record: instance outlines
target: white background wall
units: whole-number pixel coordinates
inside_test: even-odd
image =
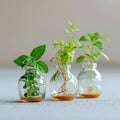
[[[68,20],[72,20],[75,25],[81,28],[81,31],[76,34],[77,38],[83,34],[90,32],[100,31],[111,38],[111,42],[107,43],[105,41],[106,48],[106,52],[110,58],[110,61],[114,63],[120,62],[120,52],[119,54],[120,48],[119,50],[120,42],[120,6],[120,0],[0,0],[0,64],[12,64],[13,59],[17,57],[22,54],[28,54],[32,48],[33,48],[38,45],[47,43],[47,50],[43,58],[43,60],[49,62],[49,60],[54,54],[54,52],[51,46],[54,40],[58,40],[65,39],[66,36],[64,31],[64,27],[67,27],[67,22]],[[105,62],[104,58],[101,61]],[[77,53],[79,54],[78,50]]]

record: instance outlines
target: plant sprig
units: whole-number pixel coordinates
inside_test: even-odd
[[[22,68],[24,68],[26,66],[34,67],[35,68],[41,72],[46,73],[48,72],[48,67],[46,63],[40,60],[39,60],[43,55],[44,54],[46,49],[46,45],[40,45],[42,46],[38,46],[33,49],[30,54],[30,56],[24,55],[22,55],[15,59],[14,62],[16,64]]]
[[[107,41],[111,41],[110,40],[107,36],[102,35],[100,32],[96,32],[94,33],[88,33],[84,35],[81,37],[80,36],[79,42],[85,42],[85,45],[81,45],[80,48],[81,49],[85,50],[85,51],[84,55],[80,55],[76,60],[77,64],[78,63],[85,61],[85,60],[91,63],[94,62],[98,61],[99,60],[101,56],[103,56],[108,60],[109,60],[108,56],[103,52],[102,51],[104,48],[104,43],[102,41],[103,39]]]
[[[58,48],[59,50],[57,51],[55,56],[50,59],[51,62],[55,59],[59,65],[67,65],[71,63],[71,61],[72,63],[74,59],[74,55],[75,51],[74,50],[78,47],[79,43],[74,37],[73,39],[72,33],[80,30],[79,28],[74,25],[71,21],[68,21],[69,27],[69,29],[64,28],[66,29],[65,30],[67,34],[67,39],[68,37],[67,41],[63,40],[59,41],[61,42],[54,42],[56,43],[52,44],[53,48]]]
[[[66,80],[66,79],[64,75],[67,69],[67,65],[68,65],[74,61],[74,56],[75,50],[79,45],[79,41],[77,40],[72,36],[73,32],[79,31],[80,29],[74,25],[71,21],[68,21],[69,29],[66,28],[64,29],[67,34],[67,40],[65,41],[66,40],[62,40],[59,42],[54,42],[56,43],[52,44],[53,48],[58,48],[58,50],[55,55],[56,56],[54,56],[50,59],[51,63],[54,59],[57,63],[59,68],[59,69],[54,75],[54,80],[57,80],[60,75],[60,70],[62,73],[62,75],[64,79],[65,82]]]
[[[80,29],[73,24],[72,21],[68,21],[69,27],[70,27],[69,30],[65,28],[64,28],[68,36],[72,36],[72,33],[80,30]]]
[[[40,92],[39,81],[36,80],[40,78],[39,76],[34,69],[30,69],[28,70],[27,70],[26,74],[22,76],[23,81],[24,83],[23,87],[25,90],[24,96],[27,97],[35,96],[39,96]]]

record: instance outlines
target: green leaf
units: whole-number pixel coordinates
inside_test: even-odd
[[[99,60],[100,58],[100,54],[98,53],[94,53],[96,54],[86,54],[87,57],[91,60],[95,62]]]
[[[29,65],[33,63],[33,58],[29,57],[27,58],[26,59],[26,65]]]
[[[72,26],[71,31],[73,32],[81,30],[77,27],[75,26],[74,26]]]
[[[99,41],[97,42],[93,45],[100,49],[103,49],[104,48],[104,44],[101,42]]]
[[[74,57],[73,53],[66,51],[63,53],[63,56],[61,58],[64,64],[71,64],[69,63],[73,62]]]
[[[60,44],[59,43],[56,43],[52,44],[53,48],[60,47]]]
[[[25,83],[23,87],[25,90],[27,88],[26,83]]]
[[[94,34],[92,33],[87,33],[87,34],[91,39],[91,41],[94,36]]]
[[[94,40],[97,40],[102,37],[100,36],[103,35],[99,32],[95,32],[94,35]]]
[[[32,57],[36,60],[40,59],[44,53],[46,49],[46,45],[41,45],[43,46],[39,46],[33,49],[30,55]]]
[[[60,72],[58,71],[53,75],[53,78],[56,82],[59,76],[60,76]]]
[[[42,72],[45,73],[49,72],[48,71],[48,67],[47,64],[42,61],[37,61],[36,64],[37,69]]]
[[[56,57],[52,57],[50,60],[51,63],[55,58]]]
[[[109,57],[104,53],[102,52],[99,52],[99,54],[103,55],[109,62]]]
[[[56,41],[53,45],[52,43],[53,48],[65,46],[63,45],[65,44],[64,40],[61,40],[58,44]]]
[[[70,30],[72,30],[72,32],[80,30],[80,29],[73,24],[72,21],[68,21],[69,27],[70,25]]]
[[[61,39],[60,44],[61,47],[64,46],[65,43],[63,39],[62,41]]]
[[[90,46],[89,45],[83,46],[82,44],[79,48],[85,49],[86,50],[90,49]]]
[[[93,58],[91,59],[96,62],[97,61],[100,59],[100,55],[96,53],[97,54],[93,54],[89,57]]]
[[[70,34],[68,30],[65,28],[64,27],[65,32],[69,35]]]
[[[14,63],[18,65],[19,66],[24,67],[26,64],[26,60],[30,57],[26,55],[22,55],[20,56],[14,60]]]
[[[95,32],[94,35],[98,37],[102,36],[101,35],[101,33],[99,32]]]
[[[85,57],[86,56],[81,56],[83,55],[79,56],[76,60],[76,63],[79,63],[84,61]]]
[[[87,34],[88,35],[85,35],[81,37],[80,37],[79,41],[91,41],[91,37]]]
[[[72,21],[69,20],[68,23],[71,27],[73,25]]]
[[[71,30],[69,30],[65,28],[66,33],[69,35],[71,35],[73,32],[81,30],[73,24],[72,21],[68,21],[68,22],[70,29]]]
[[[101,36],[101,38],[102,38],[109,42],[110,40],[110,38],[106,36]]]
[[[24,96],[27,97],[28,95],[28,93],[24,93]]]

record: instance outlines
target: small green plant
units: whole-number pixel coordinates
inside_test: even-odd
[[[86,60],[89,64],[91,69],[90,72],[90,86],[88,90],[90,92],[92,92],[92,79],[93,75],[92,70],[92,65],[93,63],[98,61],[99,59],[100,61],[100,57],[103,56],[108,60],[109,60],[108,56],[103,52],[104,47],[104,43],[101,41],[104,39],[107,41],[111,40],[106,36],[102,35],[100,32],[96,32],[94,33],[90,33],[86,34],[81,37],[80,37],[79,41],[80,43],[84,42],[84,46],[83,44],[81,44],[80,49],[84,50],[85,52],[84,54],[79,56],[76,60],[76,63],[85,62]]]
[[[65,41],[66,40],[62,40],[59,42],[54,42],[56,43],[52,44],[53,48],[58,48],[58,50],[55,55],[55,56],[52,57],[50,61],[52,62],[54,60],[57,62],[59,69],[55,74],[54,76],[54,80],[58,80],[56,79],[60,76],[60,72],[62,75],[64,80],[64,84],[62,86],[59,91],[61,91],[58,93],[61,93],[66,94],[67,92],[66,84],[67,80],[67,76],[66,73],[67,69],[67,65],[71,64],[74,60],[74,56],[75,50],[79,45],[78,39],[77,41],[72,35],[72,33],[80,30],[79,28],[74,25],[73,24],[71,21],[68,21],[68,22],[70,29],[66,29],[65,27],[65,30],[67,34],[67,40]]]
[[[104,53],[102,51],[104,48],[104,43],[100,40],[104,39],[108,41],[109,41],[109,38],[105,36],[101,35],[101,34],[100,32],[97,32],[93,33],[89,33],[79,38],[81,39],[78,41],[83,42],[81,41],[86,42],[88,43],[84,45],[82,45],[79,47],[87,52],[83,55],[81,55],[77,58],[76,62],[79,63],[85,61],[85,60],[91,63],[95,62],[99,60],[101,55],[102,55],[108,60],[109,60],[108,56]]]
[[[22,77],[24,84],[23,88],[24,88],[26,92],[24,94],[25,97],[36,96],[40,95],[39,94],[40,88],[38,87],[39,83],[37,80],[37,78],[38,80],[40,76],[38,75],[37,71],[44,73],[47,73],[48,72],[48,68],[47,64],[40,60],[39,60],[43,55],[46,49],[46,45],[42,45],[40,46],[39,46],[35,48],[31,51],[30,56],[24,55],[22,55],[15,59],[14,62],[16,64],[22,68],[30,67],[29,68],[31,69],[28,69],[26,73]]]

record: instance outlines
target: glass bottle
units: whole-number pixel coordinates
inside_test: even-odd
[[[101,85],[102,80],[101,75],[96,68],[97,67],[97,63],[83,63],[82,66],[82,71],[79,73],[78,78],[78,90],[80,97],[85,98],[98,98],[101,94],[101,88],[102,90]]]
[[[21,101],[28,102],[36,102],[43,101],[45,99],[46,87],[46,83],[44,79],[37,70],[33,67],[26,67],[26,69],[25,67],[26,71],[24,75],[19,79],[18,86],[19,98],[20,96]]]
[[[52,77],[50,81],[50,86],[51,96],[53,100],[69,101],[74,99],[76,97],[77,91],[77,80],[75,76],[70,72],[71,65],[65,65],[65,66],[61,68],[58,65],[57,67],[57,71]]]

